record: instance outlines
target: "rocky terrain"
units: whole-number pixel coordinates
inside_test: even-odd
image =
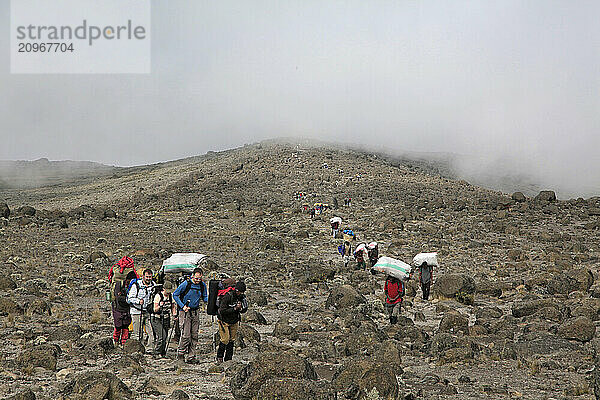
[[[599,254],[600,198],[558,201],[550,190],[533,197],[491,191],[448,178],[422,164],[396,163],[359,151],[267,142],[162,165],[133,169],[98,178],[33,189],[0,191],[0,259],[4,272],[0,278],[0,397],[15,399],[473,399],[593,399],[600,391],[596,353],[600,342],[595,330],[600,320]],[[130,340],[123,350],[112,347],[110,305],[104,298],[108,267],[123,255],[132,255],[138,268],[157,268],[171,253],[191,251],[209,254],[212,260],[204,277],[224,272],[246,280],[251,307],[244,318],[234,360],[218,366],[214,363],[213,335],[217,324],[206,315],[201,325],[198,365],[179,364],[174,360],[156,360],[140,353],[140,344]],[[390,325],[383,312],[383,276],[344,266],[336,252],[340,239],[331,238],[328,219],[335,214],[364,241],[379,241],[381,254],[409,261],[420,251],[438,251],[441,265],[434,273],[433,298],[424,302],[414,281],[409,284],[398,325]],[[334,208],[311,220],[301,209],[303,203],[327,202]],[[307,193],[307,199],[296,200],[298,190]],[[345,197],[352,197],[352,206],[343,206]]]
[[[89,178],[109,175],[115,173],[123,169],[92,162],[70,161],[50,161],[46,158],[42,158],[34,161],[0,161],[0,189],[19,188],[32,188],[51,185],[57,185],[68,182],[79,181]]]

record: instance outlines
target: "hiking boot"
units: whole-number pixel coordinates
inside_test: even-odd
[[[181,354],[177,354],[177,359],[175,359],[179,362],[185,362],[185,355]]]
[[[223,363],[224,359],[223,361],[223,358],[216,357],[216,364],[220,364]]]
[[[197,364],[199,363],[197,359],[194,357],[190,357],[184,362],[187,364]]]
[[[396,324],[398,321],[398,317],[394,316],[391,316],[390,319],[390,323],[392,324]]]

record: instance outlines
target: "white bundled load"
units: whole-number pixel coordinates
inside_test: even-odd
[[[378,243],[376,242],[372,242],[367,245],[367,248],[371,250],[376,248],[378,245]]]
[[[360,253],[361,252],[363,252],[363,257],[368,256],[368,254],[365,243],[360,243],[355,249],[354,254],[356,255]]]
[[[371,269],[397,278],[404,281],[408,280],[411,272],[412,272],[412,266],[400,260],[389,257],[383,257],[379,258],[377,262]]]
[[[206,255],[197,253],[175,253],[165,260],[163,261],[162,268],[163,273],[178,273],[182,272],[191,274],[195,268],[199,266],[207,257]]]
[[[330,220],[331,224],[337,223],[341,225],[342,221],[343,220],[339,217],[332,217]]]
[[[425,262],[430,266],[438,266],[437,252],[432,252],[430,253],[420,253],[416,255],[413,259],[413,265],[415,266],[419,266],[424,262]]]

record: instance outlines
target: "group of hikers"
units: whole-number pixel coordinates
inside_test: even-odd
[[[379,260],[379,248],[377,242],[363,243],[358,244],[353,252],[351,243],[356,240],[356,234],[350,229],[344,229],[342,232],[343,243],[338,246],[338,252],[342,258],[346,268],[349,263],[351,254],[354,257],[356,270],[362,270],[367,269],[367,261],[372,273],[378,273],[374,268]],[[391,324],[397,323],[402,301],[405,293],[405,282],[400,278],[391,274],[387,274],[386,280],[384,286],[384,291],[386,298],[385,308]],[[417,265],[419,276],[419,282],[421,287],[423,299],[428,301],[433,275],[433,269],[436,264],[425,260],[419,260],[415,257],[414,261],[418,261]],[[339,237],[342,222],[341,218],[336,216],[330,219],[332,236],[334,239]],[[412,272],[405,276],[407,280],[411,278],[413,274]]]
[[[241,314],[247,312],[248,304],[245,296],[246,284],[242,281],[236,281],[232,278],[211,281],[209,290],[203,280],[203,270],[197,266],[190,275],[180,277],[179,283],[173,292],[173,283],[165,279],[164,274],[154,273],[150,268],[144,269],[140,278],[130,257],[123,257],[109,270],[109,280],[112,286],[111,292],[112,310],[114,326],[113,339],[115,346],[124,345],[130,337],[139,340],[154,357],[167,357],[167,350],[173,334],[177,331],[178,335],[177,359],[187,363],[197,363],[196,348],[198,342],[202,304],[206,304],[207,313],[217,317],[220,342],[216,350],[216,363],[232,360]]]

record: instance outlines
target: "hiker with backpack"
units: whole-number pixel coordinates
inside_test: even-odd
[[[132,322],[132,318],[130,312],[130,307],[127,301],[127,288],[130,281],[137,278],[135,271],[130,271],[123,282],[117,281],[114,287],[114,293],[113,291],[114,300],[112,304],[112,310],[114,326],[113,341],[115,346],[124,345],[129,337],[129,326]]]
[[[386,312],[389,317],[391,324],[396,324],[398,320],[398,316],[400,312],[401,305],[405,291],[404,284],[401,280],[388,274],[384,287],[384,290],[386,298],[385,308]]]
[[[200,301],[208,302],[208,295],[206,286],[202,280],[203,270],[198,267],[193,270],[191,279],[181,283],[173,293],[173,299],[176,303],[178,307],[178,320],[181,333],[177,355],[177,359],[189,363],[196,363],[195,350],[198,340],[198,332],[200,323],[199,316]]]
[[[170,326],[171,314],[174,314],[175,309],[171,294],[172,286],[171,282],[167,281],[162,285],[158,285],[151,303],[151,322],[153,330],[155,345],[153,352],[153,357],[166,357],[169,344],[167,340]]]
[[[219,333],[220,342],[217,350],[217,354],[216,358],[218,363],[232,359],[234,348],[234,343],[237,336],[241,314],[246,312],[248,308],[248,304],[245,296],[246,288],[246,284],[242,281],[238,281],[234,287],[230,287],[221,291],[219,301],[218,315]]]
[[[376,242],[372,242],[367,245],[368,259],[369,257],[370,266],[372,267],[376,264],[379,257],[378,247],[378,243]]]
[[[126,342],[129,337],[129,326],[132,321],[130,311],[130,307],[127,301],[127,290],[130,281],[138,278],[137,273],[135,270],[133,260],[129,257],[123,257],[115,264],[110,268],[108,278],[111,289],[108,295],[108,299],[111,300],[111,305],[114,325],[113,338],[115,346],[122,345]]]
[[[133,326],[132,337],[138,340],[143,344],[145,344],[147,353],[151,353],[154,346],[154,341],[148,306],[151,302],[151,298],[153,294],[155,284],[153,281],[153,271],[148,268],[143,271],[142,277],[141,281],[137,279],[131,281],[129,285],[129,291],[127,297],[127,302],[129,303]],[[147,339],[147,343],[144,343],[145,336]],[[146,334],[143,333],[145,329]]]
[[[339,217],[332,217],[330,220],[332,233],[332,237],[335,238],[336,238],[337,235],[341,224],[342,223],[342,219]]]
[[[356,248],[353,254],[357,264],[356,265],[356,269],[359,270],[364,269],[366,268],[366,264],[365,257],[367,253],[366,246],[363,242],[356,247]]]
[[[421,286],[423,298],[424,300],[428,300],[433,274],[433,265],[429,265],[425,260],[419,267],[419,279]]]
[[[430,252],[428,253],[420,253],[416,255],[413,259],[413,265],[419,269],[419,279],[421,287],[423,294],[423,299],[428,301],[428,299],[433,278],[433,269],[438,266],[438,258],[436,252]]]

